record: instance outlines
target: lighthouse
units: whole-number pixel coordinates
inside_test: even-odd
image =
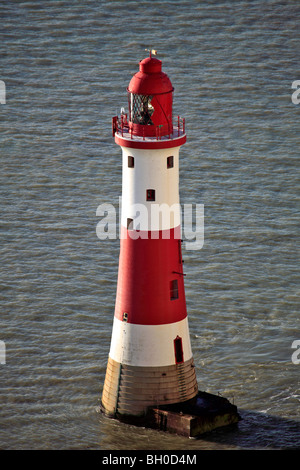
[[[129,422],[142,421],[154,410],[161,410],[183,404],[196,404],[199,394],[190,338],[185,295],[181,239],[179,184],[179,154],[181,146],[186,142],[185,121],[180,116],[174,117],[172,109],[174,88],[167,74],[162,71],[162,62],[150,52],[149,56],[140,61],[138,70],[132,78],[127,88],[128,104],[128,114],[123,108],[120,115],[112,119],[114,140],[122,149],[122,194],[119,269],[111,341],[101,402],[101,409],[105,415]]]

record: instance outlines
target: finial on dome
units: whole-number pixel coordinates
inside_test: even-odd
[[[157,55],[157,50],[153,49],[146,49],[144,50],[149,52],[149,56],[151,59],[153,53],[154,56],[155,55]]]

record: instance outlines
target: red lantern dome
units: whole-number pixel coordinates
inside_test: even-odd
[[[158,127],[160,136],[173,134],[172,115],[173,87],[169,78],[165,73],[161,71],[162,62],[158,59],[150,56],[139,62],[139,71],[132,78],[127,89],[128,93],[129,111],[129,128],[134,135],[141,136],[156,136]]]

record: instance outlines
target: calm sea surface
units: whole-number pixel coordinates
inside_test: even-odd
[[[299,340],[299,134],[300,104],[292,104],[292,81],[299,80],[300,4],[294,1],[132,1],[53,1],[0,2],[1,78],[6,87],[6,104],[0,104],[1,202],[0,342],[6,346],[5,364],[0,364],[0,448],[7,449],[260,449],[300,448],[300,402],[299,379],[300,365],[292,362],[294,340]],[[192,346],[200,390],[221,394],[235,402],[243,418],[237,427],[216,431],[196,441],[130,426],[104,418],[99,409],[112,328],[118,265],[119,240],[98,240],[96,208],[105,202],[118,206],[121,189],[121,151],[111,137],[111,118],[127,105],[126,87],[148,48],[155,48],[175,88],[174,113],[185,117],[188,140],[180,151],[180,203],[205,204],[205,241],[202,250],[184,250],[185,284]]]

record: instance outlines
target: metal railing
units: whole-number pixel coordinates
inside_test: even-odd
[[[135,137],[143,138],[145,141],[144,128],[142,136],[137,136],[133,134],[133,128],[129,126],[127,118],[127,114],[121,114],[121,116],[114,116],[112,119],[112,134],[114,137],[116,133],[120,134],[122,137],[126,136],[126,137],[130,136],[130,138],[134,140]],[[168,137],[170,139],[178,137],[181,135],[185,134],[185,118],[178,116],[175,122],[173,120],[173,126],[172,133],[169,124],[168,127],[168,132],[162,134],[162,130],[166,127],[162,125],[155,126],[155,136],[151,139],[161,140],[162,137]],[[177,126],[174,125],[176,122]]]

